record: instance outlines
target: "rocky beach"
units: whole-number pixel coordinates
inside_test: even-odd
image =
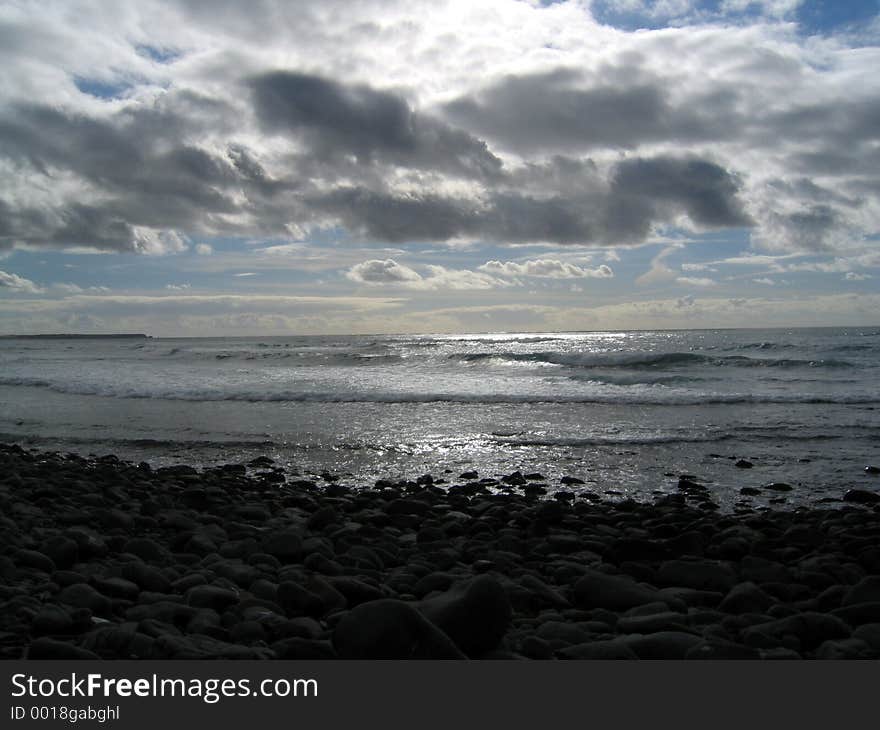
[[[16,445],[0,445],[0,535],[0,656],[6,659],[216,658],[221,659],[880,659],[880,491],[855,488],[824,504],[792,510],[750,506],[748,490],[732,513],[719,509],[697,475],[680,475],[676,494],[658,494],[653,502],[605,501],[581,489],[577,476],[550,486],[541,474],[426,474],[415,480],[344,486],[330,473],[313,480],[279,468],[268,458],[200,470],[186,465],[156,469],[106,456],[98,458],[24,450]]]

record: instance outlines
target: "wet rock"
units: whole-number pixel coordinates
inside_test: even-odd
[[[825,641],[830,640],[848,638],[851,632],[850,626],[835,615],[812,612],[805,612],[770,622],[762,623],[747,629],[742,633],[747,644],[750,636],[763,635],[779,639],[787,635],[796,636],[805,648],[815,648]],[[749,645],[758,645],[753,643]]]
[[[639,659],[684,659],[689,651],[702,642],[702,637],[693,634],[679,631],[661,631],[645,635],[630,635],[622,638],[623,640]]]
[[[67,569],[73,566],[77,562],[79,555],[79,548],[75,541],[60,535],[55,535],[47,540],[41,547],[41,551],[50,558],[59,569]]]
[[[98,615],[105,616],[111,613],[112,605],[109,599],[97,591],[90,585],[83,583],[69,585],[61,591],[58,596],[59,601],[68,605],[76,607],[86,608]]]
[[[331,643],[327,641],[292,637],[279,640],[270,646],[278,659],[297,660],[331,660],[339,658]]]
[[[833,610],[830,614],[854,627],[869,623],[874,623],[880,615],[880,602],[874,601],[869,602],[856,603]]]
[[[687,616],[683,614],[664,610],[660,612],[646,615],[621,617],[617,623],[617,630],[622,633],[631,634],[650,634],[669,631],[688,632]]]
[[[394,599],[382,599],[361,604],[347,613],[335,628],[333,635],[333,644],[339,657],[345,659],[461,659],[465,657],[448,636],[411,605]]]
[[[16,552],[14,558],[15,565],[21,568],[31,568],[48,573],[52,573],[56,570],[56,566],[53,560],[48,556],[41,552],[33,550],[21,549]]]
[[[880,503],[880,494],[860,489],[850,489],[844,494],[843,499],[846,502],[858,504],[875,504]]]
[[[841,601],[841,606],[849,606],[861,603],[874,602],[880,602],[880,575],[874,575],[865,577],[849,589],[843,597]]]
[[[238,593],[232,590],[212,585],[198,585],[188,590],[186,594],[186,603],[190,606],[197,608],[208,608],[220,612],[224,610],[228,607],[238,603],[239,597]]]
[[[135,583],[143,590],[153,591],[163,593],[169,591],[171,587],[171,582],[158,568],[139,562],[131,562],[123,565],[122,572],[122,577]]]
[[[27,657],[32,660],[98,660],[102,658],[95,653],[69,643],[55,640],[45,637],[41,637],[31,642],[28,648]]]
[[[762,613],[775,603],[774,599],[753,582],[745,582],[734,586],[721,602],[719,606],[720,610],[726,613],[740,614],[751,613]]]
[[[133,538],[124,544],[123,551],[137,556],[147,563],[154,564],[159,564],[164,563],[168,555],[168,551],[153,540],[148,538]]]
[[[871,658],[872,654],[870,646],[865,642],[857,638],[847,639],[823,642],[816,651],[816,658],[826,660],[842,660],[865,659]]]
[[[42,606],[34,618],[31,624],[31,630],[36,635],[57,634],[66,633],[72,630],[74,626],[74,621],[70,611],[60,606],[51,604],[47,604]]]
[[[659,584],[670,586],[681,586],[704,590],[727,592],[737,583],[736,575],[731,568],[720,562],[708,560],[691,560],[677,559],[664,562],[659,568],[656,578]]]
[[[511,606],[503,586],[495,579],[487,575],[482,575],[467,581],[463,582],[444,593],[421,602],[418,606],[423,615],[450,637],[465,654],[473,656],[495,649],[506,632],[512,616]]]
[[[92,581],[95,588],[104,595],[114,598],[121,598],[127,600],[135,600],[140,592],[139,586],[134,582],[118,577],[111,577],[109,578],[94,578]]]
[[[792,491],[793,488],[790,484],[782,482],[774,482],[764,486],[765,489],[778,492],[787,492]]]
[[[606,640],[594,641],[572,646],[560,650],[556,653],[561,659],[591,660],[633,660],[639,658],[630,646],[620,638],[612,640]]]
[[[291,617],[300,616],[308,616],[319,617],[325,614],[325,605],[320,597],[303,586],[293,581],[284,581],[277,586],[277,601],[287,615]]]
[[[755,660],[761,658],[759,650],[744,645],[718,639],[707,639],[691,647],[686,653],[684,658],[690,660]]]
[[[741,469],[749,469],[753,467],[753,463],[745,459],[741,459],[735,462],[734,466]]]
[[[865,642],[869,647],[875,651],[880,651],[880,623],[867,623],[860,626],[854,630],[852,636]]]
[[[295,562],[300,556],[302,552],[302,540],[299,532],[292,529],[285,529],[273,532],[266,537],[263,542],[262,549],[268,554],[275,557],[284,564]]]
[[[658,600],[657,590],[637,583],[628,577],[611,575],[588,569],[581,578],[575,583],[573,591],[574,601],[577,606],[584,609],[599,608],[606,608],[612,610],[624,610]]]

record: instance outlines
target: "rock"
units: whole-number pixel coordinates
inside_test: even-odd
[[[332,645],[329,641],[307,639],[295,637],[278,640],[270,646],[278,659],[315,660],[331,660],[339,658]]]
[[[734,466],[741,469],[749,469],[753,467],[753,463],[745,459],[741,459],[735,462]]]
[[[575,583],[573,591],[574,601],[577,606],[584,609],[603,608],[619,611],[660,600],[656,590],[637,583],[627,576],[615,576],[588,569],[580,579]]]
[[[750,636],[761,635],[777,638],[781,638],[787,635],[796,636],[805,648],[815,648],[825,641],[830,640],[848,638],[851,632],[850,627],[836,615],[813,612],[804,612],[787,617],[753,626],[743,631],[743,638],[747,640]],[[746,641],[751,645],[757,645],[751,642]]]
[[[753,660],[761,658],[760,652],[756,649],[740,644],[713,638],[705,640],[691,647],[686,653],[684,658],[688,660]]]
[[[735,614],[754,613],[762,613],[776,602],[773,598],[754,583],[749,581],[734,586],[721,602],[719,608],[722,612]]]
[[[343,659],[461,659],[466,658],[448,636],[411,605],[395,599],[381,599],[360,604],[345,615],[335,628],[332,641],[338,656]]]
[[[212,585],[198,585],[189,589],[186,594],[186,599],[187,605],[197,608],[208,608],[220,612],[233,605],[239,602],[240,598],[237,592],[232,590]]]
[[[875,504],[880,503],[880,494],[860,489],[850,489],[844,494],[843,499],[846,502],[860,504]]]
[[[147,659],[152,658],[154,643],[154,638],[145,634],[112,626],[105,626],[86,635],[83,640],[83,648],[94,652],[104,659]]]
[[[857,638],[850,638],[836,641],[829,640],[822,643],[816,651],[816,658],[824,660],[841,660],[864,659],[871,658],[871,647],[865,642]]]
[[[135,583],[143,590],[165,593],[171,589],[171,582],[159,569],[144,563],[136,562],[131,562],[123,565],[122,572],[122,577]]]
[[[572,645],[584,643],[590,639],[589,633],[575,624],[563,621],[551,621],[544,621],[537,629],[536,634],[539,638],[549,642],[556,641],[562,642],[567,645]]]
[[[284,581],[278,585],[276,594],[278,603],[289,617],[305,616],[320,617],[325,614],[325,606],[320,597],[294,581]]]
[[[863,641],[875,651],[880,651],[880,623],[867,623],[856,628],[852,634],[853,638],[857,638]]]
[[[566,485],[584,485],[585,481],[579,478],[565,475],[560,478],[560,483]]]
[[[61,591],[58,596],[59,601],[68,605],[76,607],[87,608],[97,615],[104,616],[111,614],[112,605],[109,599],[97,591],[90,585],[83,583],[69,585]]]
[[[792,491],[793,488],[790,484],[782,482],[776,482],[765,485],[764,488],[772,491],[781,492],[787,492]]]
[[[123,547],[123,552],[130,553],[137,556],[147,563],[154,565],[164,563],[168,555],[168,551],[153,540],[148,538],[133,538],[125,543]]]
[[[625,643],[635,654],[640,659],[684,659],[689,651],[703,641],[701,637],[693,634],[679,631],[662,631],[645,635],[634,634],[622,638]]]
[[[40,609],[31,622],[31,630],[35,635],[56,634],[67,633],[73,629],[74,625],[74,621],[70,612],[62,607],[51,604],[45,604]]]
[[[135,600],[140,592],[139,586],[134,582],[118,577],[111,577],[109,578],[94,578],[92,582],[95,588],[104,595],[116,598],[121,598],[127,600]]]
[[[22,549],[17,551],[14,557],[14,561],[17,567],[22,568],[31,568],[52,574],[56,569],[56,565],[50,557],[39,551]]]
[[[872,575],[864,578],[846,592],[841,601],[841,606],[849,606],[861,603],[874,602],[880,602],[880,575]]]
[[[452,639],[460,650],[471,657],[495,649],[506,632],[512,617],[511,605],[503,586],[495,579],[487,575],[482,575],[470,580],[460,583],[445,593],[422,601],[418,606],[423,615]]]
[[[556,608],[566,608],[570,606],[569,602],[562,594],[533,575],[525,574],[519,581],[520,585],[530,593],[536,603],[550,606]]]
[[[68,643],[42,637],[32,641],[28,648],[27,658],[33,660],[98,660],[102,658],[93,652]]]
[[[680,613],[668,611],[663,611],[653,614],[621,617],[617,623],[617,630],[622,633],[629,634],[651,634],[659,632],[671,631],[688,632],[687,616]]]
[[[880,602],[875,601],[867,602],[853,604],[833,610],[831,615],[836,617],[854,627],[876,622],[880,612]]]
[[[349,576],[328,577],[327,581],[333,588],[344,596],[349,607],[353,607],[361,603],[380,599],[386,597],[381,589],[363,581]]]
[[[875,475],[880,474],[880,467],[872,465],[867,465],[864,470],[867,474]]]
[[[633,650],[623,640],[616,639],[589,642],[564,648],[557,652],[558,656],[563,659],[602,660],[633,660],[639,658]]]
[[[60,535],[55,535],[47,540],[41,547],[41,551],[51,559],[59,569],[67,569],[73,566],[77,562],[79,555],[79,548],[75,541]]]
[[[757,488],[749,487],[744,487],[740,489],[739,493],[744,496],[756,496],[761,494],[761,490]]]
[[[704,590],[727,592],[737,583],[736,574],[725,564],[709,560],[692,560],[676,559],[662,563],[657,573],[656,579],[659,584],[670,586],[681,586]]]
[[[268,554],[273,556],[285,564],[295,562],[300,556],[302,552],[302,540],[299,532],[292,529],[284,529],[270,533],[263,541],[262,549]]]

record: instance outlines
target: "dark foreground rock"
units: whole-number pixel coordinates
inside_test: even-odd
[[[682,476],[679,495],[660,495],[654,504],[601,502],[593,493],[569,491],[549,495],[541,474],[483,476],[468,471],[444,486],[428,474],[408,483],[388,480],[353,490],[334,477],[320,480],[288,479],[270,459],[200,471],[185,466],[155,470],[109,458],[94,460],[0,447],[0,658],[67,659],[121,658],[332,659],[338,658],[431,659],[496,658],[564,659],[750,659],[759,658],[880,659],[880,499],[874,491],[850,492],[832,508],[778,512],[741,507],[733,515],[706,508],[705,488]]]

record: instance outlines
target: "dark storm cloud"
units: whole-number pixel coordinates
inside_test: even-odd
[[[633,243],[643,241],[654,224],[666,222],[676,215],[685,214],[697,225],[718,228],[752,225],[737,198],[739,187],[736,177],[714,163],[692,158],[664,158],[624,160],[613,168],[610,185],[604,187],[593,166],[582,165],[584,189],[539,196],[508,190],[495,190],[477,200],[431,195],[402,195],[353,187],[337,190],[309,201],[310,205],[341,220],[346,227],[368,238],[392,242],[448,240],[459,237],[475,238],[504,243],[545,241],[563,244],[586,243]]]
[[[728,135],[734,124],[733,103],[737,95],[734,90],[716,89],[710,98],[689,98],[686,108],[678,108],[671,103],[668,92],[660,80],[642,74],[634,69],[609,69],[606,74],[589,80],[579,72],[569,69],[560,69],[547,73],[508,76],[474,97],[462,97],[444,106],[444,112],[453,120],[516,151],[563,150],[605,147],[633,148],[642,143],[659,140],[703,140]],[[587,82],[590,88],[581,88]]]
[[[13,206],[5,200],[0,208],[0,246],[7,248],[15,242],[54,246],[89,246],[108,250],[141,251],[135,226],[194,231],[209,228],[217,216],[242,212],[234,194],[245,190],[254,198],[274,192],[275,186],[246,148],[231,145],[226,155],[217,155],[184,140],[207,129],[208,117],[215,126],[223,122],[210,112],[229,111],[225,105],[184,93],[175,99],[176,110],[164,105],[120,112],[109,117],[97,119],[41,105],[22,105],[9,108],[0,120],[0,155],[21,171],[36,171],[49,182],[73,175],[81,184],[86,183],[97,200]]]
[[[249,78],[240,105],[184,90],[167,91],[151,103],[130,104],[97,116],[42,104],[14,104],[0,111],[0,160],[32,180],[41,178],[49,190],[58,180],[77,189],[77,195],[0,199],[0,246],[76,246],[132,252],[179,250],[186,235],[288,235],[292,227],[338,224],[355,235],[382,242],[441,241],[463,238],[508,243],[539,242],[612,244],[641,242],[654,225],[666,223],[683,214],[705,228],[751,225],[738,199],[739,179],[719,165],[697,158],[635,157],[601,168],[591,160],[563,155],[506,169],[480,138],[413,109],[401,96],[362,85],[347,85],[316,76],[289,72],[272,72]],[[614,99],[606,121],[609,128],[617,115],[637,117],[639,112],[664,107],[662,98],[645,87],[599,98]],[[259,152],[236,139],[237,134],[254,128],[289,142]],[[394,189],[393,180],[402,173],[417,192],[405,194]],[[620,134],[636,134],[640,122],[634,118]],[[459,194],[445,192],[446,181],[458,181]]]
[[[312,144],[312,153],[330,159],[338,156],[355,155],[359,164],[380,163],[447,172],[470,177],[490,177],[498,173],[502,163],[488,149],[484,142],[428,116],[414,112],[405,100],[394,94],[364,85],[345,85],[312,75],[279,71],[258,76],[251,80],[256,113],[264,131],[302,135]]]
[[[657,157],[649,159],[637,158],[623,161],[617,165],[612,177],[612,197],[623,203],[632,200],[640,206],[644,205],[659,210],[667,206],[687,214],[694,223],[711,228],[747,226],[752,224],[737,198],[739,184],[735,176],[719,165],[697,158],[685,158]]]

